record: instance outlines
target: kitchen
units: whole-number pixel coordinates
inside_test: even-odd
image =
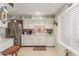
[[[70,55],[71,56],[71,55],[79,55],[77,52],[77,50],[76,50],[76,46],[74,47],[74,43],[76,45],[76,43],[79,43],[73,39],[72,41],[71,36],[72,35],[70,30],[73,29],[74,31],[71,32],[74,34],[75,32],[74,32],[75,31],[73,27],[75,24],[73,26],[71,24],[73,24],[73,21],[71,22],[71,20],[74,20],[72,18],[75,18],[76,16],[71,18],[69,18],[75,14],[75,10],[72,9],[76,9],[75,6],[77,7],[77,5],[79,5],[79,4],[74,4],[74,3],[46,3],[46,4],[42,3],[40,4],[40,3],[37,3],[35,4],[35,3],[30,3],[28,4],[28,3],[0,3],[0,41],[1,43],[0,43],[0,46],[1,48],[0,48],[0,52],[4,52],[4,53],[0,53],[0,55],[5,55],[5,52],[4,51],[6,51],[7,48],[9,50],[8,48],[10,48],[10,50],[13,48],[14,50],[13,51],[15,51],[15,53],[17,53],[17,54],[15,54],[17,56],[18,55],[18,56],[28,56],[28,55],[39,56],[40,55],[40,56],[44,56],[45,55],[45,56],[50,56],[51,55],[51,56],[62,56],[65,55],[67,56]],[[15,47],[15,49],[14,49],[14,46],[20,46],[20,48],[18,47],[20,49],[16,51],[15,49],[17,48],[17,47]],[[73,35],[73,37],[77,37]],[[74,13],[71,15],[71,13]],[[31,51],[31,53],[28,52]],[[14,55],[13,53],[12,56]],[[71,13],[69,11],[71,11]],[[72,12],[73,10],[74,12]],[[76,11],[77,13],[78,11]],[[66,26],[65,24],[67,24]],[[75,43],[73,41],[75,41]],[[70,42],[72,43],[70,44]],[[73,49],[72,47],[74,47]],[[11,53],[12,51],[10,51]],[[53,7],[55,7],[53,8]],[[68,10],[66,11],[66,10]],[[66,22],[68,22],[66,23]],[[71,46],[73,46],[71,47]],[[18,53],[17,52],[18,51]],[[78,6],[79,7],[79,6]],[[78,21],[78,20],[77,20]],[[68,23],[68,24],[67,23]],[[77,33],[78,34],[78,33]],[[72,44],[73,43],[73,44]],[[10,47],[11,47],[11,48]],[[75,51],[75,52],[74,52]],[[8,52],[9,53],[9,52]]]
[[[2,12],[7,11],[5,13],[7,14],[4,20],[3,18],[1,21],[2,25],[0,25],[1,28],[0,29],[1,29],[0,34],[1,32],[1,37],[3,40],[0,41],[2,41],[5,39],[9,40],[10,42],[11,40],[10,46],[8,44],[7,43],[7,41],[5,45],[7,45],[8,45],[8,46],[7,47],[8,48],[9,47],[15,45],[13,46],[18,45],[20,45],[22,47],[34,47],[38,50],[40,50],[45,49],[46,45],[48,47],[55,47],[55,43],[56,39],[55,41],[56,37],[55,39],[55,33],[54,29],[56,29],[57,25],[56,21],[54,19],[55,16],[53,15],[42,15],[42,17],[39,13],[39,11],[36,12],[36,15],[32,16],[31,15],[23,16],[19,16],[17,15],[13,16],[13,13],[11,14],[13,7],[11,4],[0,4],[3,6],[8,7],[3,10],[5,11],[1,10],[2,11],[4,11]],[[17,6],[21,5],[27,7],[26,5],[31,5],[29,4],[15,4],[16,8],[19,8]],[[0,51],[2,51],[6,49],[6,48],[5,46],[5,48]],[[40,6],[40,5],[41,4],[37,5]],[[35,6],[34,4],[33,8]],[[10,12],[11,15],[9,15]],[[7,18],[8,20],[9,21],[6,20]],[[4,47],[3,45],[2,49]],[[5,22],[2,22],[3,21]]]

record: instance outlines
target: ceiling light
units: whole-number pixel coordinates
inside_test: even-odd
[[[36,15],[39,15],[40,13],[41,12],[36,12]]]

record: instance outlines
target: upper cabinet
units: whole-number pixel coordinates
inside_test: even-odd
[[[3,3],[3,5],[1,2],[0,7],[0,27],[6,28],[7,26],[7,17],[8,13],[7,9],[7,5]]]
[[[53,29],[53,18],[40,19],[27,19],[27,18],[23,20],[23,28],[26,29],[35,29],[36,26],[44,26],[46,30],[47,29]]]

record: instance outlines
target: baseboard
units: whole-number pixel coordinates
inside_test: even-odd
[[[45,46],[20,46],[23,47],[47,47]]]
[[[55,48],[55,46],[20,46],[23,47],[51,47]]]

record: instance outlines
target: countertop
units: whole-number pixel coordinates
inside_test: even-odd
[[[0,39],[0,52],[12,46],[13,46],[13,38],[1,38],[0,36],[1,41]]]

